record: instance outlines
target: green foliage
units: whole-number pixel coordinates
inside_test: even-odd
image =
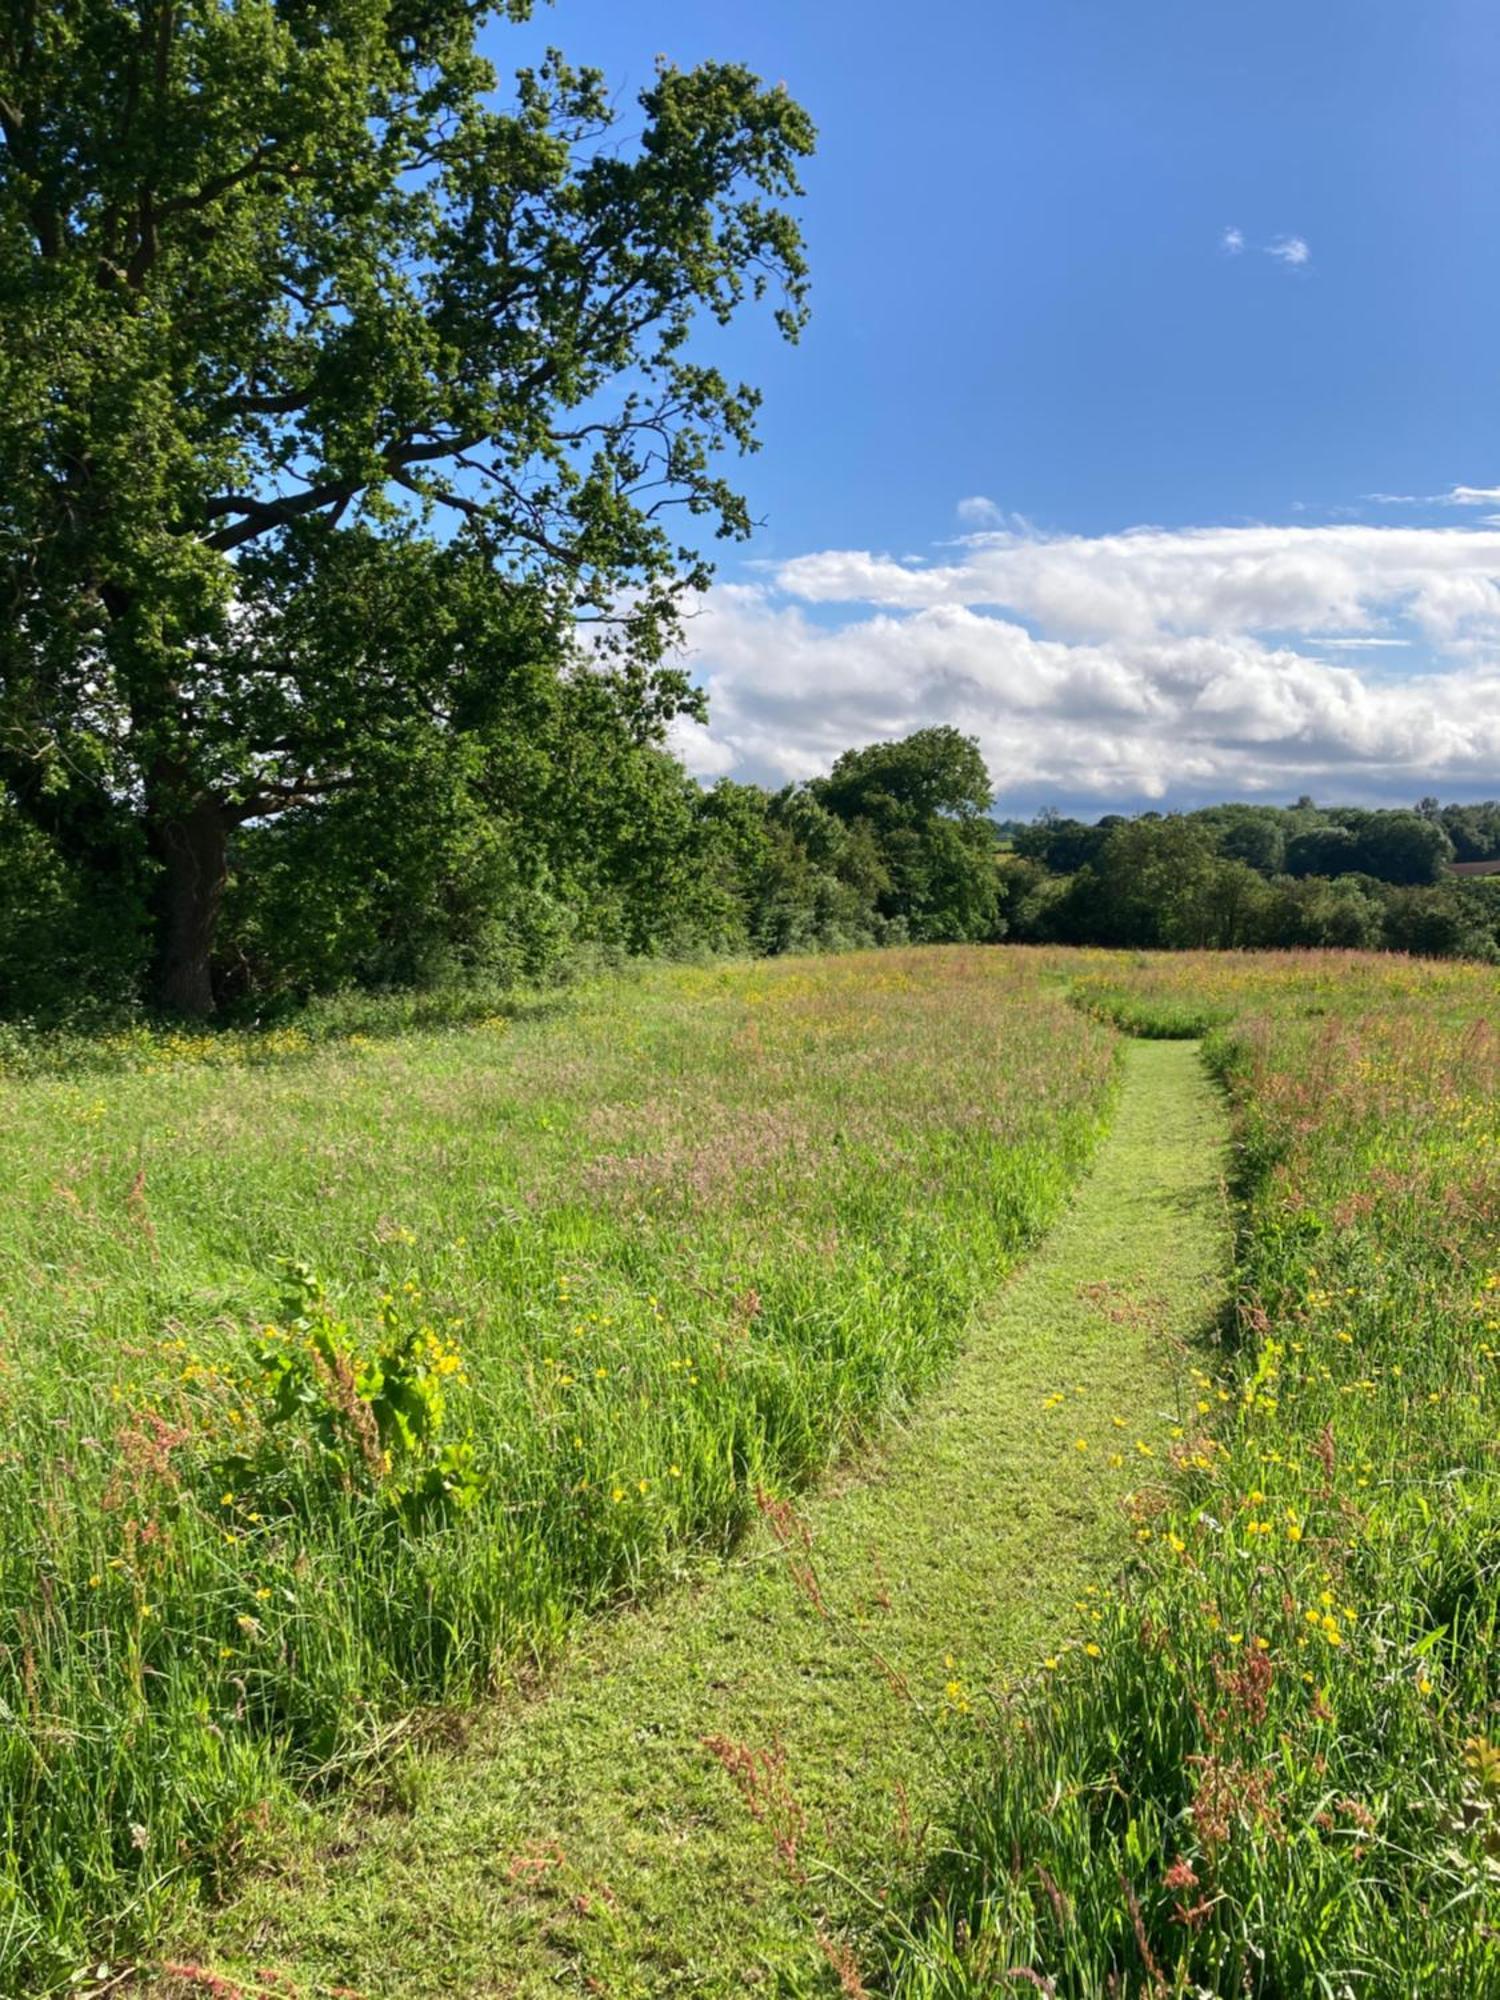
[[[562,975],[593,951],[643,954],[698,944],[744,946],[743,936],[724,929],[739,912],[706,908],[699,874],[701,798],[678,764],[654,745],[637,741],[616,690],[598,675],[579,673],[526,680],[511,711],[461,740],[430,740],[380,757],[377,782],[241,835],[224,918],[222,989],[251,1006],[346,986],[388,988],[541,981]]]
[[[1439,878],[1455,850],[1440,821],[1414,812],[1346,812],[1290,834],[1285,847],[1285,868],[1292,876],[1362,874],[1383,882],[1400,885],[1431,883]]]
[[[1430,813],[1229,806],[1183,814],[1107,817],[1092,826],[1046,814],[1014,836],[1013,858],[1001,873],[1009,933],[1019,940],[1136,948],[1384,948],[1429,956],[1492,959],[1500,955],[1500,899],[1487,896],[1488,883],[1444,876],[1453,849],[1443,815],[1466,813],[1471,843],[1487,838],[1486,808],[1436,808]]]
[[[308,1443],[324,1471],[344,1493],[367,1489],[417,1523],[437,1508],[468,1509],[484,1492],[471,1435],[444,1439],[448,1390],[463,1383],[463,1362],[452,1322],[441,1331],[422,1315],[420,1291],[411,1279],[382,1295],[375,1343],[362,1352],[355,1328],[335,1314],[318,1280],[305,1264],[291,1263],[279,1323],[266,1326],[254,1343],[253,1358],[265,1404],[259,1453],[234,1455],[224,1462],[225,1476],[267,1508],[279,1504],[289,1456]],[[305,1480],[291,1482],[296,1499],[306,1499]]]
[[[606,675],[554,671],[545,663],[489,695],[490,713],[462,738],[400,738],[371,762],[377,783],[289,813],[239,835],[223,925],[221,991],[256,1009],[338,986],[413,987],[561,977],[579,956],[837,950],[919,936],[945,941],[1001,934],[996,848],[980,809],[989,791],[972,744],[918,736],[905,772],[903,745],[881,745],[843,760],[840,785],[789,786],[777,793],[726,780],[703,792],[656,743],[641,740],[628,704]],[[885,790],[849,778],[866,755]],[[932,806],[932,797],[956,799],[958,810]]]
[[[1472,862],[1500,858],[1500,802],[1483,802],[1461,805],[1439,806],[1435,800],[1423,801],[1418,809],[1424,817],[1435,818],[1452,843],[1456,860],[1462,862]]]
[[[919,730],[908,738],[844,752],[828,776],[809,787],[818,802],[866,840],[879,872],[874,904],[880,917],[900,924],[913,942],[978,941],[996,937],[999,911],[995,834],[987,816],[992,800],[991,783],[976,741],[947,726]]]
[[[1399,885],[1415,885],[1438,881],[1447,863],[1453,858],[1453,846],[1441,825],[1416,813],[1370,813],[1355,824],[1358,854],[1357,870],[1384,882]]]
[[[1500,961],[1500,885],[1490,879],[1454,882],[1438,894],[1409,889],[1396,891],[1386,904],[1381,938],[1388,948],[1431,957],[1460,957]]]
[[[128,873],[112,880],[93,877],[69,862],[53,840],[15,811],[0,791],[0,1020],[34,1017],[51,1021],[94,1019],[131,1008],[139,995],[145,951],[145,913],[138,883]]]
[[[1336,824],[1326,824],[1300,831],[1291,836],[1286,845],[1286,871],[1294,877],[1335,877],[1356,872],[1359,855],[1358,843],[1349,827]]]
[[[0,777],[10,804],[52,840],[69,866],[108,878],[150,867],[160,997],[187,1011],[209,1011],[216,922],[236,830],[379,781],[391,757],[480,731],[516,675],[569,653],[575,619],[600,620],[619,695],[644,739],[695,697],[664,657],[682,589],[706,581],[706,565],[664,527],[674,504],[721,536],[748,532],[747,507],[718,471],[724,451],[752,446],[757,394],[692,356],[690,333],[764,297],[788,339],[805,317],[806,269],[790,203],[813,129],[789,95],[726,63],[659,71],[631,109],[616,105],[599,74],[551,54],[502,97],[475,40],[485,10],[451,0],[420,8],[374,0],[147,0],[137,9],[80,0],[68,7],[11,9],[0,33],[0,533]]]

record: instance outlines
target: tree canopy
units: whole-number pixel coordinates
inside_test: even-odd
[[[1001,864],[1000,922],[1015,940],[1153,948],[1337,947],[1394,949],[1430,955],[1500,958],[1500,881],[1454,879],[1446,871],[1456,847],[1500,850],[1500,820],[1493,805],[1444,806],[1427,799],[1415,811],[1320,808],[1305,797],[1289,808],[1227,804],[1181,814],[1106,817],[1092,826],[1047,812],[1015,832]]]
[[[945,725],[923,728],[905,738],[842,753],[826,779],[814,781],[811,792],[832,814],[862,831],[878,856],[883,877],[875,905],[887,921],[898,918],[914,940],[981,939],[994,934],[996,917],[995,831],[987,817],[992,801],[991,782],[976,739]]]
[[[475,41],[486,10],[468,0],[70,0],[8,7],[0,19],[0,565],[0,775],[10,807],[48,837],[66,867],[146,891],[164,1001],[200,1013],[212,1006],[211,954],[234,830],[377,784],[391,763],[515,721],[520,682],[585,671],[612,676],[643,740],[695,697],[665,656],[681,593],[707,579],[700,552],[671,526],[683,514],[719,536],[748,530],[747,506],[720,471],[725,450],[753,446],[757,395],[696,356],[689,335],[763,297],[789,339],[804,321],[806,269],[792,203],[813,131],[793,99],[732,64],[660,69],[627,119],[598,73],[551,55],[503,96]],[[592,621],[599,643],[584,668],[575,634]]]

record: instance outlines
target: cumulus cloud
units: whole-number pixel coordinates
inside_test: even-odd
[[[803,602],[865,604],[910,610],[946,604],[1006,607],[1069,641],[1140,639],[1163,633],[1255,631],[1364,635],[1383,611],[1398,607],[1441,641],[1500,636],[1496,579],[1500,579],[1500,532],[1454,528],[1382,527],[1342,524],[1167,530],[1144,528],[1098,537],[1040,537],[1006,531],[972,537],[956,560],[922,566],[863,551],[825,551],[788,560],[773,573],[782,592]]]
[[[1500,761],[1500,533],[1468,528],[1385,528],[1354,525],[1145,530],[1091,537],[1000,531],[970,535],[946,560],[924,564],[860,550],[817,551],[780,564],[761,583],[715,588],[692,623],[693,656],[710,695],[710,726],[682,725],[676,743],[692,769],[706,778],[730,771],[779,783],[815,775],[846,747],[949,721],[977,735],[1009,810],[1049,801],[1090,808],[1256,794],[1407,798],[1432,788],[1492,789]],[[1397,655],[1415,647],[1422,672]]]
[[[1221,247],[1228,255],[1240,255],[1245,247],[1245,238],[1242,230],[1234,226],[1224,228],[1220,239]]]

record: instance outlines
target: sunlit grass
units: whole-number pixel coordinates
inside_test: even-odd
[[[757,1489],[793,1490],[936,1374],[977,1301],[1053,1217],[1097,1138],[1115,1074],[1114,1031],[1208,1037],[1235,1112],[1243,1218],[1234,1327],[1202,1362],[1177,1437],[1085,1436],[1135,1472],[1134,1561],[998,1700],[966,1682],[951,1723],[1004,1741],[894,1946],[904,1996],[978,1996],[1018,1967],[1068,1993],[1481,1993],[1500,1988],[1500,1464],[1500,1038],[1490,971],[1337,953],[1204,956],[939,951],[655,973],[545,1006],[434,1017],[380,1006],[228,1037],[11,1038],[0,1051],[0,1524],[0,1791],[8,1826],[0,1896],[0,1990],[47,1992],[95,1953],[149,1934],[180,1886],[225,1864],[281,1787],[324,1783],[379,1746],[403,1712],[526,1676],[584,1617],[645,1594],[741,1532]]]
[[[8,1823],[0,1885],[0,1990],[46,1992],[94,1954],[148,1934],[180,1884],[228,1859],[278,1784],[319,1783],[371,1749],[402,1710],[502,1683],[553,1652],[578,1617],[649,1590],[698,1549],[725,1548],[765,1489],[795,1489],[949,1357],[970,1307],[1050,1220],[1096,1140],[1114,1072],[1114,1042],[1028,960],[955,950],[668,973],[591,990],[560,1016],[433,1026],[377,1019],[331,1034],[108,1038],[75,1051],[29,1043],[0,1087],[0,1525],[0,1801]]]
[[[965,1765],[982,1749],[988,1690],[1043,1655],[1078,1604],[1107,1614],[1110,1577],[1131,1541],[1120,1503],[1145,1452],[1160,1460],[1181,1426],[1181,1356],[1213,1323],[1227,1274],[1229,1243],[1221,1183],[1228,1120],[1193,1048],[1130,1046],[1107,1134],[1073,1200],[1022,1266],[968,1315],[958,1353],[911,1411],[812,1495],[766,1501],[764,1521],[729,1557],[627,1617],[594,1626],[537,1690],[489,1704],[462,1733],[428,1730],[362,1784],[277,1819],[223,1906],[183,1911],[161,1950],[253,1995],[262,1984],[309,1995],[350,1988],[371,2000],[500,1993],[513,2000],[593,1991],[656,2000],[743,1994],[771,1966],[778,1994],[831,1994],[834,1964],[861,1968],[873,1914],[909,1893]],[[147,1993],[184,2000],[203,1988],[167,1972]]]
[[[1080,997],[1112,1018],[1171,1020],[1209,1007],[1233,1017],[1210,1045],[1235,1107],[1244,1208],[1237,1323],[1221,1357],[1200,1370],[1196,1414],[1167,1466],[1149,1468],[1136,1493],[1137,1564],[1107,1622],[1069,1636],[1005,1713],[1010,1741],[961,1815],[955,1849],[933,1873],[930,1904],[897,1953],[902,1996],[979,1996],[1017,1967],[1067,1994],[1476,1994],[1500,1990],[1500,1645],[1500,1241],[1500,1043],[1491,973],[1337,955],[1119,961],[1094,972]]]

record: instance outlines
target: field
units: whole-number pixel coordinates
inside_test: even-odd
[[[1500,1993],[1500,1467],[1495,1454],[1500,1317],[1500,1049],[1492,972],[1341,954],[1164,957],[951,949],[655,972],[467,1020],[374,1007],[267,1034],[0,1044],[0,1521],[0,1778],[7,1828],[0,1896],[0,1992],[102,1991],[139,1957],[167,1992],[316,1993],[739,1992],[752,1960],[763,1990],[977,1996],[1007,1975],[1063,1993]],[[1228,1095],[1239,1233],[1231,1295],[1218,1186],[1219,1110],[1186,1035]],[[548,1827],[568,1819],[614,1887],[600,1932],[598,1874],[548,1885]],[[689,1912],[751,1877],[776,1883],[742,1935]],[[478,1745],[422,1727],[496,1694]],[[679,1879],[700,1825],[708,1874]],[[518,1970],[479,1972],[502,1937]]]
[[[1207,1056],[1233,1103],[1243,1207],[1234,1335],[1217,1369],[1199,1374],[1198,1425],[1180,1447],[1173,1476],[1137,1489],[1135,1563],[1088,1656],[1075,1645],[1040,1682],[1005,1697],[1005,1745],[961,1813],[953,1848],[935,1870],[925,1920],[903,1939],[896,1990],[906,1999],[993,1993],[998,1967],[1038,1967],[1064,1992],[1471,1995],[1500,1993],[1500,1059],[1495,980],[1484,971],[1291,954],[1107,965],[1079,984],[1084,1002],[1146,1034],[1210,1029]]]
[[[8,1218],[1,1249],[0,1692],[10,1720],[0,1753],[7,1836],[0,1892],[0,1990],[40,1992],[152,1930],[165,1898],[233,1852],[280,1781],[319,1783],[374,1751],[406,1710],[523,1678],[555,1651],[577,1617],[650,1591],[694,1551],[723,1550],[754,1512],[756,1490],[794,1491],[950,1358],[968,1311],[1052,1218],[1098,1136],[1116,1071],[1113,1038],[1032,968],[961,952],[676,973],[598,990],[552,1015],[381,1035],[120,1041],[59,1052],[70,1073],[0,1082],[0,1177]],[[47,1052],[29,1049],[14,1066],[45,1070]]]

